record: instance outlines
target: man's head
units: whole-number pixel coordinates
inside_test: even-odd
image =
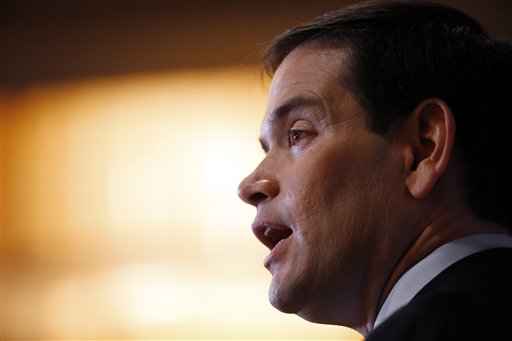
[[[287,55],[297,47],[311,42],[328,47],[344,49],[350,57],[347,73],[339,75],[339,81],[354,93],[368,114],[369,126],[375,132],[386,133],[393,124],[402,118],[408,116],[421,101],[428,98],[439,98],[446,102],[453,112],[457,126],[456,143],[467,166],[466,182],[468,203],[483,216],[503,223],[508,226],[512,225],[512,214],[508,207],[508,199],[512,186],[512,180],[502,165],[503,160],[511,157],[511,144],[504,145],[501,136],[509,132],[505,120],[512,114],[507,100],[511,90],[512,64],[512,49],[509,44],[491,39],[480,25],[472,18],[454,9],[433,3],[417,1],[377,1],[362,3],[327,13],[309,22],[286,31],[272,42],[265,51],[264,67],[269,74],[273,74]]]
[[[434,203],[455,201],[454,208],[469,202],[479,215],[500,222],[510,222],[510,213],[503,208],[507,203],[479,197],[484,193],[504,199],[505,193],[497,192],[499,179],[487,178],[500,172],[496,158],[504,156],[487,150],[501,150],[510,156],[510,149],[503,149],[503,138],[493,139],[493,129],[503,130],[504,88],[503,72],[510,74],[510,48],[491,41],[477,23],[464,15],[448,8],[416,2],[378,2],[358,5],[330,13],[280,35],[267,49],[265,66],[273,78],[266,112],[261,131],[261,142],[266,154],[265,160],[239,185],[240,198],[258,208],[253,229],[258,238],[272,250],[264,264],[273,275],[269,296],[273,305],[283,311],[297,314],[311,321],[344,325],[361,330],[374,318],[386,283],[397,265],[435,217]],[[466,170],[464,187],[460,186],[461,169]]]
[[[391,222],[399,217],[386,215],[390,210],[386,205],[392,204],[399,178],[396,169],[397,160],[384,137],[367,130],[364,111],[354,95],[338,82],[338,73],[332,71],[343,69],[347,59],[343,52],[320,48],[298,47],[286,58],[276,73],[271,86],[267,112],[261,130],[261,142],[267,156],[258,167],[240,186],[240,194],[243,200],[257,207],[258,212],[252,228],[258,238],[272,250],[264,263],[273,276],[269,294],[270,302],[283,312],[296,313],[311,321],[329,323],[349,323],[356,326],[364,317],[351,315],[359,309],[354,305],[364,302],[368,296],[367,287],[359,287],[358,283],[368,283],[371,279],[385,277],[382,272],[390,269],[381,266],[375,256],[389,249],[387,229],[378,229],[382,220]],[[412,239],[411,232],[394,237]],[[399,248],[388,251],[397,259]],[[387,202],[381,201],[382,196],[389,198]],[[339,307],[343,307],[347,310],[342,314]],[[405,219],[396,223],[405,224]]]

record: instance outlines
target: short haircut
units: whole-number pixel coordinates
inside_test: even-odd
[[[324,44],[328,47],[338,47],[349,51],[348,73],[340,76],[340,82],[355,94],[368,115],[369,128],[376,133],[385,134],[398,121],[408,116],[421,101],[428,98],[439,98],[445,101],[453,112],[456,123],[455,147],[459,154],[465,171],[464,182],[467,203],[480,216],[512,228],[512,177],[506,166],[512,155],[512,132],[507,123],[511,115],[512,52],[512,45],[491,38],[478,22],[458,10],[441,4],[419,1],[368,1],[329,12],[301,25],[292,28],[277,37],[269,44],[264,52],[263,68],[272,76],[286,56],[297,47],[312,42]]]

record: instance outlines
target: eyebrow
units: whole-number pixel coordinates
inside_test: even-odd
[[[318,98],[315,97],[297,96],[290,99],[280,106],[269,113],[268,120],[270,124],[274,124],[279,121],[285,118],[289,113],[298,108],[303,107],[319,106],[322,105],[322,101]]]
[[[288,100],[283,104],[278,107],[269,113],[267,120],[270,125],[274,125],[278,122],[284,119],[293,111],[299,108],[309,107],[316,106],[323,106],[323,102],[318,98],[314,97],[301,96],[297,96]],[[269,149],[268,145],[261,137],[259,140],[263,150],[266,154]]]

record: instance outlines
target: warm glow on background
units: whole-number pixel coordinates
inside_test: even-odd
[[[236,192],[239,181],[255,167],[263,155],[257,142],[260,120],[264,111],[266,91],[256,68],[232,68],[189,71],[35,84],[19,89],[4,89],[1,98],[1,197],[2,201],[1,232],[1,339],[316,339],[359,340],[359,334],[346,328],[312,324],[294,316],[278,312],[266,301],[270,276],[261,264],[268,251],[253,236],[249,227],[256,210],[238,200]]]

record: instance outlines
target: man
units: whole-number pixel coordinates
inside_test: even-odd
[[[269,293],[270,304],[286,313],[294,313],[312,322],[342,325],[356,329],[370,340],[445,340],[486,339],[490,336],[511,340],[512,238],[510,234],[512,219],[509,196],[512,192],[512,178],[505,164],[512,158],[512,144],[506,119],[511,115],[509,101],[512,76],[512,48],[508,44],[492,40],[473,19],[451,8],[432,3],[395,1],[363,3],[329,13],[285,32],[267,47],[264,66],[272,76],[267,110],[262,124],[260,141],[266,155],[260,165],[239,185],[240,198],[258,209],[252,228],[257,238],[271,250],[263,263],[272,275]]]

